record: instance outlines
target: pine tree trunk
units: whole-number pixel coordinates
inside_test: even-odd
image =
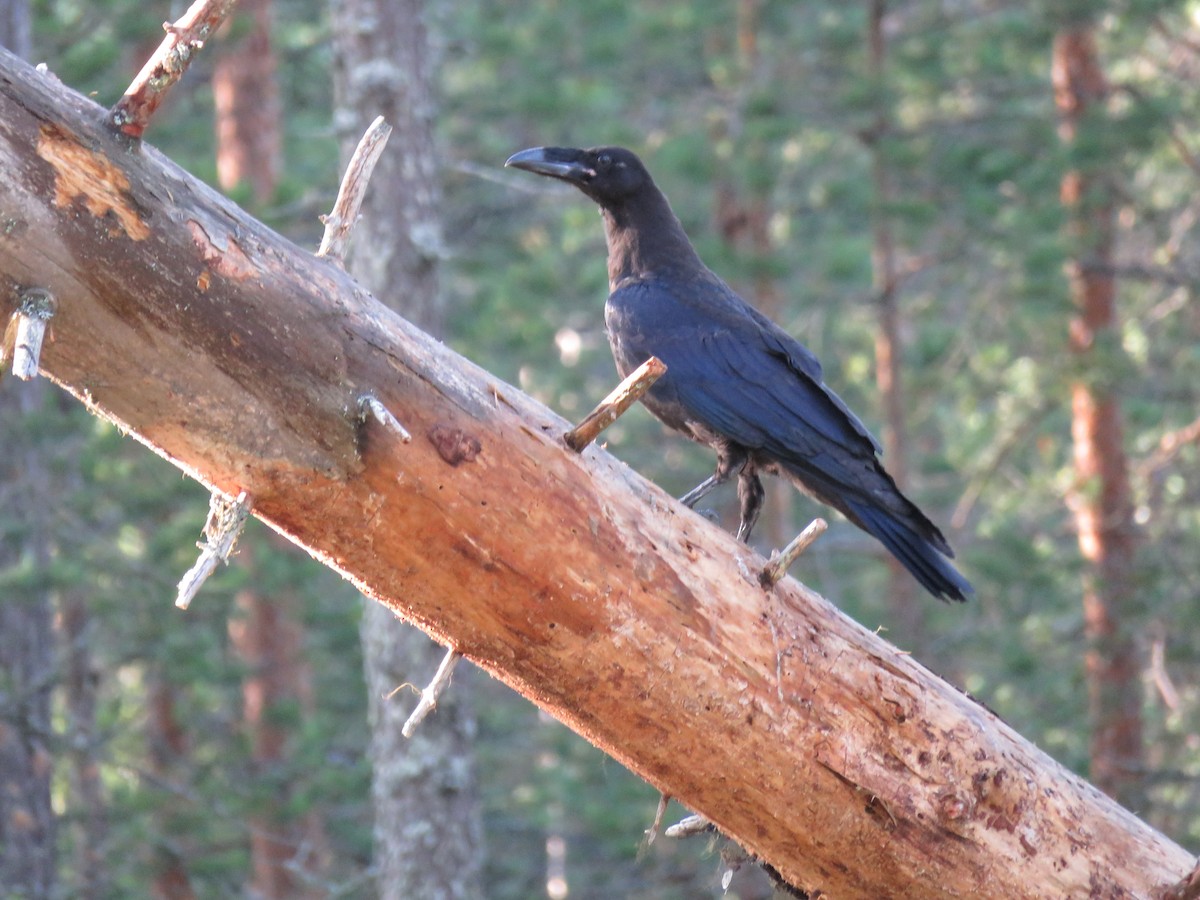
[[[96,720],[97,690],[100,678],[90,647],[93,629],[91,613],[84,590],[74,589],[66,591],[61,603],[61,633],[65,670],[66,741],[70,758],[68,807],[73,821],[74,873],[74,889],[71,895],[81,900],[99,900],[109,895],[108,861],[103,850],[108,827],[98,754],[100,741]]]
[[[1135,538],[1133,507],[1116,382],[1120,352],[1114,271],[1115,193],[1111,160],[1097,158],[1093,147],[1080,149],[1077,162],[1061,179],[1061,199],[1069,216],[1069,233],[1075,247],[1069,283],[1077,310],[1069,329],[1069,345],[1082,374],[1072,387],[1072,431],[1076,477],[1075,495],[1071,498],[1080,549],[1087,564],[1083,587],[1084,622],[1088,644],[1085,660],[1092,733],[1090,745],[1092,781],[1132,809],[1141,806],[1143,764],[1140,665],[1133,633]],[[1095,140],[1103,122],[1108,87],[1098,55],[1093,25],[1087,22],[1066,25],[1054,38],[1052,72],[1062,140],[1070,147]]]
[[[229,621],[230,641],[246,670],[242,680],[243,714],[254,770],[263,783],[274,786],[274,794],[250,813],[251,874],[249,888],[254,897],[265,900],[324,896],[324,892],[313,892],[300,872],[318,875],[325,860],[327,844],[321,818],[312,810],[297,813],[292,795],[294,778],[288,776],[292,734],[301,726],[301,718],[291,723],[280,712],[294,707],[304,719],[315,714],[311,669],[304,655],[304,629],[294,611],[298,599],[284,591],[269,596],[251,586],[238,592],[234,601],[240,615]],[[251,584],[257,583],[257,555],[264,551],[261,539],[239,544],[238,564],[249,571]]]
[[[238,11],[222,30],[212,76],[217,146],[217,176],[221,188],[230,192],[245,182],[259,204],[271,199],[277,185],[281,151],[281,111],[275,54],[270,42],[271,0],[241,0]]]
[[[8,585],[0,602],[0,886],[5,894],[42,899],[53,896],[56,874],[56,821],[51,805],[51,782],[54,766],[51,697],[57,681],[50,582],[51,549],[48,516],[54,507],[54,489],[45,450],[31,425],[48,398],[48,389],[41,383],[23,384],[10,377],[0,385],[0,507],[5,512],[0,522],[0,573]]]
[[[48,585],[49,537],[45,516],[54,503],[45,459],[29,425],[46,398],[46,389],[40,384],[14,384],[11,378],[0,384],[0,507],[9,514],[0,519],[0,575],[14,577],[19,569],[25,569],[25,577],[0,600],[0,889],[33,898],[51,897],[56,879],[56,825],[50,799],[52,769],[50,701],[56,678],[53,646],[51,601]],[[32,52],[30,10],[25,0],[0,0],[0,46],[25,57]]]
[[[714,214],[716,227],[724,242],[732,249],[761,264],[760,273],[754,278],[750,294],[754,306],[774,321],[779,321],[786,310],[775,278],[769,273],[767,263],[774,251],[770,231],[772,207],[769,189],[761,184],[750,190],[739,184],[736,171],[722,166],[715,190]],[[761,0],[737,0],[734,37],[740,76],[714,129],[714,143],[731,140],[738,148],[738,154],[749,159],[749,165],[765,168],[771,164],[762,142],[746,137],[743,128],[747,99],[756,94],[760,56]],[[767,496],[756,532],[757,545],[782,549],[795,535],[794,511],[796,495],[794,487],[784,479],[767,478],[763,485]]]
[[[475,733],[468,664],[458,667],[452,688],[441,695],[437,708],[408,739],[400,731],[415,704],[412,692],[394,690],[402,684],[424,686],[434,674],[446,650],[380,604],[366,602],[362,622],[365,678],[369,697],[376,877],[381,898],[470,898],[482,896],[482,825],[472,743]],[[348,270],[381,300],[432,335],[441,333],[444,311],[438,285],[440,242],[440,196],[433,130],[432,64],[424,1],[334,0],[336,121],[340,126],[344,161],[373,117],[380,115],[395,129],[374,173],[362,217],[353,234]]]
[[[146,737],[151,774],[156,781],[167,786],[175,785],[178,772],[188,765],[190,748],[187,734],[176,713],[176,690],[160,667],[151,667],[146,674]],[[148,866],[152,874],[152,891],[156,900],[192,900],[195,896],[187,866],[189,858],[186,827],[179,827],[171,804],[160,804],[157,808],[156,839],[148,848],[149,855]]]

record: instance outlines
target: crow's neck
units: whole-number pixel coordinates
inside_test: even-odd
[[[618,206],[602,208],[608,248],[608,271],[611,291],[629,278],[643,278],[648,276],[690,273],[705,269],[664,195],[655,188],[638,195],[634,201]]]

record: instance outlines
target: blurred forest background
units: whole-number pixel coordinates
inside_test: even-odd
[[[437,181],[408,237],[436,304],[411,314],[462,353],[570,418],[580,418],[616,381],[603,332],[605,246],[595,207],[566,188],[501,168],[508,154],[531,145],[625,143],[643,156],[707,263],[820,356],[831,384],[885,441],[887,465],[946,532],[978,594],[968,606],[947,608],[912,589],[873,542],[839,519],[793,574],[1003,716],[1015,728],[1186,846],[1200,847],[1200,553],[1200,1],[1051,2],[906,0],[864,2],[404,0],[390,5],[426,84],[419,95],[428,141],[401,125],[374,189],[417,175]],[[6,897],[455,896],[374,885],[371,735],[360,626],[364,602],[334,575],[252,523],[235,559],[183,614],[170,606],[176,580],[191,565],[208,504],[203,489],[50,387],[0,385],[0,846],[0,894]],[[459,774],[403,816],[464,834],[461,897],[721,897],[722,859],[705,838],[638,849],[659,798],[653,790],[484,674],[459,670],[450,691],[456,728],[455,754],[432,764]],[[340,175],[339,154],[371,118],[362,84],[335,91],[334,70],[348,65],[335,30],[371,3],[248,0],[156,116],[146,139],[304,247],[315,248]],[[106,106],[113,104],[184,5],[120,0],[3,0],[3,43]],[[676,495],[709,474],[712,455],[670,436],[639,408],[607,433],[609,450]],[[819,511],[804,498],[772,490],[757,541],[764,553],[784,543]],[[361,259],[351,266],[387,302],[388,279]],[[441,651],[426,660],[390,683],[428,681]],[[726,896],[766,896],[764,884],[745,874]],[[33,518],[12,514],[23,491],[34,491]],[[388,701],[405,715],[416,699],[404,690]],[[420,851],[431,869],[447,836]],[[388,80],[387,50],[373,71]]]

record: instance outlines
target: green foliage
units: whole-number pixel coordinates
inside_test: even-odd
[[[946,530],[979,594],[966,608],[927,607],[924,635],[905,634],[879,599],[887,578],[881,555],[851,528],[836,526],[804,557],[797,574],[899,644],[928,647],[927,661],[1074,769],[1088,767],[1079,554],[1065,501],[1073,486],[1068,388],[1074,378],[1100,379],[1120,393],[1135,476],[1143,617],[1127,625],[1160,654],[1177,695],[1146,694],[1152,787],[1146,816],[1184,842],[1199,841],[1200,632],[1173,626],[1200,616],[1200,454],[1194,441],[1164,452],[1159,441],[1197,418],[1200,328],[1194,295],[1200,263],[1192,220],[1198,173],[1180,148],[1200,153],[1189,127],[1200,115],[1192,70],[1198,40],[1194,3],[1132,0],[1109,6],[1099,34],[1115,92],[1068,152],[1058,139],[1049,75],[1050,39],[1069,11],[1054,4],[892,3],[884,77],[869,79],[862,4],[761,3],[752,59],[738,43],[738,4],[698,0],[653,3],[454,0],[429,7],[439,53],[445,232],[452,242],[442,279],[452,310],[448,340],[466,355],[570,417],[580,417],[616,381],[601,322],[606,286],[603,235],[593,207],[575,193],[499,168],[511,151],[538,144],[628,143],[643,155],[705,259],[747,296],[775,297],[773,315],[823,359],[828,380],[873,427],[880,422],[875,385],[871,215],[889,218],[905,271],[900,291],[913,495]],[[332,882],[354,883],[370,857],[364,705],[354,595],[323,568],[256,544],[256,587],[290,594],[305,630],[319,717],[290,706],[270,713],[291,732],[288,771],[255,772],[240,728],[241,674],[228,640],[233,595],[249,578],[238,568],[222,570],[184,617],[169,606],[175,580],[190,564],[207,505],[202,490],[80,411],[30,420],[50,441],[76,440],[79,481],[56,513],[62,529],[50,587],[85,592],[96,623],[90,645],[100,676],[96,723],[109,820],[105,851],[114,896],[143,896],[160,855],[181,852],[202,896],[237,895],[246,881],[248,820],[262,804],[282,802],[291,817],[317,810],[331,838]],[[656,847],[634,859],[657,798],[640,782],[497,685],[480,686],[480,741],[491,897],[542,895],[547,832],[565,836],[571,896],[690,897],[712,892],[719,863],[704,845]],[[338,170],[330,113],[328,33],[316,0],[277,5],[275,39],[286,111],[285,182],[263,217],[298,240],[315,243],[316,214],[331,203]],[[1119,279],[1121,327],[1083,373],[1065,351],[1072,306],[1063,268],[1073,252],[1057,191],[1068,166],[1103,169],[1118,180],[1118,256],[1137,276]],[[111,104],[159,37],[168,8],[42,0],[35,5],[38,54],[66,82]],[[709,474],[711,455],[672,436],[638,409],[605,434],[611,451],[677,494]],[[214,171],[206,55],[157,117],[149,138],[174,159],[211,181]],[[182,767],[154,776],[146,732],[151,686],[170,683],[190,742]],[[722,238],[716,193],[722,188],[769,209],[767,248]],[[893,127],[877,137],[894,189],[889,203],[876,196],[864,136],[884,104]],[[0,572],[6,603],[47,585],[29,565]],[[783,525],[797,531],[817,509],[800,500]],[[0,538],[19,541],[27,524],[0,514]],[[730,493],[717,499],[724,522],[733,520]],[[64,776],[57,790],[72,815]]]

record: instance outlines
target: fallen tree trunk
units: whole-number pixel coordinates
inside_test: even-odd
[[[757,577],[765,561],[594,447],[576,456],[561,441],[568,423],[424,335],[374,301],[338,268],[291,245],[152,151],[108,131],[100,108],[0,50],[0,290],[0,313],[11,312],[28,289],[48,290],[58,302],[41,371],[204,484],[230,494],[249,493],[255,514],[375,597],[509,684],[654,784],[707,817],[799,887],[834,897],[1147,897],[1190,870],[1189,855],[1032,746],[989,712],[789,578],[765,591]],[[358,414],[363,395],[377,397],[413,437],[410,442]]]

